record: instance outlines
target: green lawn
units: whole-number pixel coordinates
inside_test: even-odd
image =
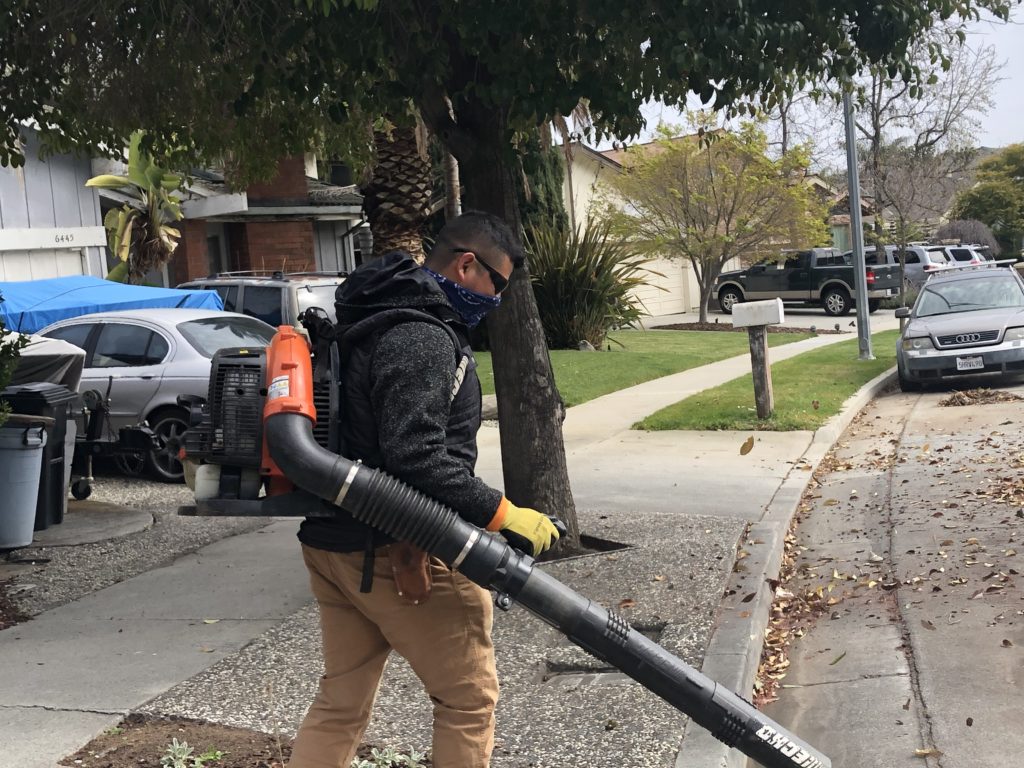
[[[550,352],[557,386],[567,406],[577,405],[605,394],[661,377],[748,352],[749,346],[747,333],[720,331],[626,330],[613,333],[610,351],[585,352],[570,350],[555,350]],[[476,354],[484,394],[493,394],[494,390],[491,356],[484,351]],[[770,347],[809,338],[812,334],[768,334]]]
[[[749,375],[697,394],[652,414],[635,427],[647,430],[758,430],[781,431],[816,429],[838,412],[843,403],[864,384],[895,364],[895,343],[899,332],[894,330],[872,334],[872,345],[875,361],[858,360],[858,342],[856,338],[806,353],[771,366],[775,409],[773,418],[761,422],[756,416],[752,381]]]

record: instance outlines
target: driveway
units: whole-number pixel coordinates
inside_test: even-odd
[[[796,545],[801,548],[793,579],[785,585],[797,607],[815,602],[814,593],[819,587],[830,597],[822,615],[790,648],[790,665],[777,701],[765,710],[813,743],[826,745],[834,764],[872,768],[899,768],[924,765],[951,768],[1016,764],[1024,744],[1024,606],[1020,586],[1020,533],[1024,511],[1024,415],[1024,402],[1018,400],[954,407],[941,405],[950,392],[931,392],[920,395],[891,394],[874,402],[839,440],[830,469],[806,496],[803,519],[796,532]],[[793,627],[781,621],[776,628],[799,632],[800,621]],[[1006,389],[1024,398],[1024,385]]]

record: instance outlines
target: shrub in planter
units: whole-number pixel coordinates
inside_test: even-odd
[[[20,354],[20,350],[27,344],[27,337],[19,334],[6,335],[6,329],[2,320],[0,320],[0,390],[4,389],[10,382]],[[0,427],[6,421],[9,408],[6,403],[0,403]],[[0,302],[4,301],[0,295]]]
[[[587,229],[569,230],[550,223],[527,228],[526,238],[531,280],[548,346],[553,349],[577,348],[581,341],[586,341],[598,349],[602,347],[609,329],[634,326],[646,312],[635,294],[636,289],[646,284],[651,276],[660,274],[645,267],[653,260],[643,255],[627,240],[611,233],[607,222],[591,224]]]

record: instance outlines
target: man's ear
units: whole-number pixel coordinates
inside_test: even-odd
[[[475,254],[472,252],[465,252],[457,254],[454,264],[456,273],[459,277],[461,279],[465,277],[470,265],[475,259]]]

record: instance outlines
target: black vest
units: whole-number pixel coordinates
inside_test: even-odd
[[[379,468],[383,464],[370,396],[371,361],[380,335],[405,322],[426,322],[444,329],[452,340],[452,368],[457,372],[445,436],[448,453],[464,463],[472,474],[477,458],[476,436],[481,424],[481,387],[476,370],[476,362],[467,339],[437,317],[420,310],[398,308],[380,311],[338,333],[342,384],[341,403],[341,453],[350,459],[360,460],[369,467]],[[391,543],[391,538],[357,521],[346,513],[336,509],[335,516],[308,518],[300,526],[299,539],[308,546],[329,551],[350,552]],[[414,478],[409,484],[416,486]]]

